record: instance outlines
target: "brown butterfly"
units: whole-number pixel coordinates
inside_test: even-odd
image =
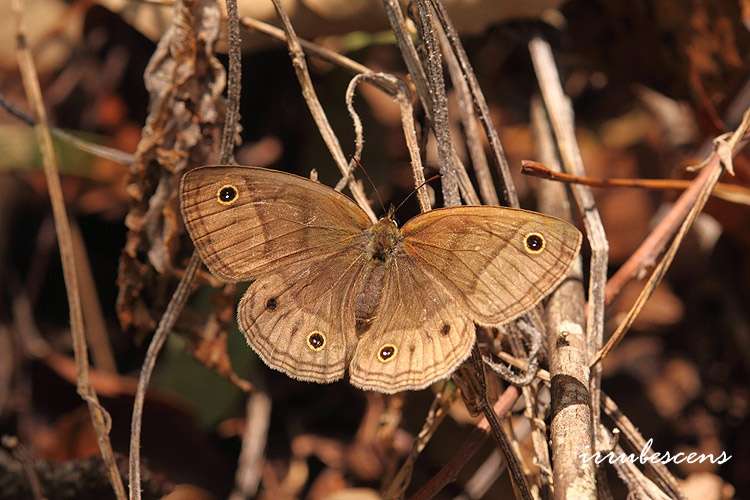
[[[399,228],[389,215],[374,224],[353,201],[329,187],[295,175],[256,167],[214,166],[194,169],[183,177],[180,190],[182,213],[189,233],[203,261],[214,275],[229,282],[253,281],[238,305],[238,323],[248,342],[266,364],[296,379],[324,383],[342,378],[348,366],[352,385],[385,393],[420,389],[449,376],[470,353],[475,340],[475,324],[500,325],[528,311],[564,278],[579,250],[582,233],[565,221],[534,212],[491,206],[463,206],[433,210],[415,217]]]

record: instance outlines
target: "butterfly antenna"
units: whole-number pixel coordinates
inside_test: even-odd
[[[378,202],[382,209],[385,214],[386,211],[385,206],[377,188],[369,175],[367,171],[360,161],[354,156],[352,159],[355,164],[360,167],[364,175],[371,186],[376,196]],[[355,170],[352,168],[349,175]]]
[[[441,177],[441,174],[436,174],[423,182],[413,190],[402,201],[395,209],[393,212],[393,214],[397,213],[400,208],[421,188],[430,182],[435,180]]]

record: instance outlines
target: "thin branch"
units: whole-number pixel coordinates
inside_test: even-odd
[[[422,105],[430,120],[432,119],[431,113],[433,108],[426,75],[415,46],[409,33],[406,26],[406,22],[398,0],[382,0],[384,8],[401,53],[407,68],[416,88],[417,94],[421,101]]]
[[[109,437],[111,419],[99,402],[96,393],[91,386],[89,379],[89,364],[80,294],[71,227],[64,200],[56,157],[34,62],[28,46],[23,23],[23,0],[13,0],[12,6],[17,22],[16,38],[18,63],[27,97],[35,115],[36,130],[42,153],[43,167],[50,197],[62,264],[67,297],[70,311],[70,322],[78,376],[77,389],[80,396],[86,401],[96,435],[100,452],[107,468],[111,485],[118,500],[126,499],[123,482],[116,464]]]
[[[484,204],[500,205],[482,143],[471,94],[469,87],[465,79],[458,61],[452,50],[445,34],[442,30],[439,34],[443,53],[458,100],[459,116],[464,129],[464,133],[471,162],[476,175],[477,184]]]
[[[533,498],[519,458],[499,420],[498,416],[488,398],[484,362],[479,346],[475,344],[470,357],[462,368],[457,373],[458,377],[457,382],[464,393],[464,399],[472,398],[487,421],[492,435],[506,460],[512,481],[521,499],[529,500]]]
[[[227,8],[227,21],[229,68],[227,84],[227,99],[225,117],[220,150],[220,164],[234,164],[234,154],[235,138],[237,134],[237,124],[239,120],[239,104],[241,92],[241,43],[237,0],[225,0]]]
[[[441,182],[445,206],[456,206],[461,204],[458,185],[457,168],[454,162],[455,153],[449,126],[447,102],[443,72],[442,57],[430,7],[427,0],[415,0],[417,21],[417,25],[424,47],[425,54],[423,63],[426,75],[427,87],[430,97],[429,101],[431,105],[431,126],[435,136],[440,164]]]
[[[315,91],[307,66],[305,56],[290,20],[280,0],[272,0],[277,13],[281,19],[287,36],[287,41],[292,64],[300,84],[302,92],[315,122],[338,168],[343,176],[348,176],[349,172],[348,163],[338,140],[332,129]],[[355,200],[373,222],[377,219],[368,202],[361,184],[352,177],[349,181],[349,188]]]

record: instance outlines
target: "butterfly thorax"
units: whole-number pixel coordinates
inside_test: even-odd
[[[384,263],[388,261],[398,252],[402,236],[400,231],[393,219],[387,217],[383,217],[367,231],[368,240],[367,245],[367,253],[371,259]]]

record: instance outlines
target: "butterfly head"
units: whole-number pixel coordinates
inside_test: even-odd
[[[392,205],[390,205],[384,217],[379,220],[382,221],[388,221],[394,225],[394,226],[398,226],[397,225],[395,218],[395,213],[397,209],[397,208]]]

